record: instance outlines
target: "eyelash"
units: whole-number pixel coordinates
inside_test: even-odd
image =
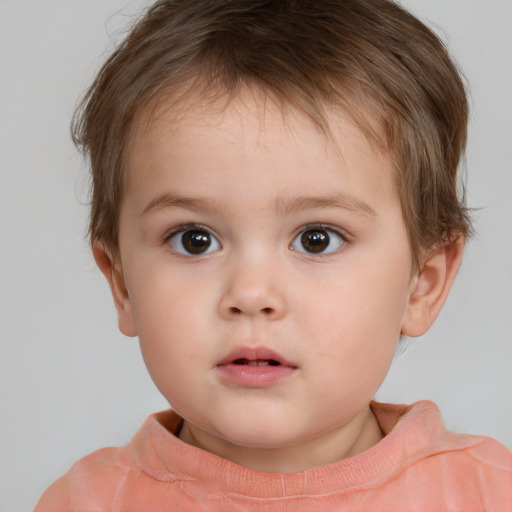
[[[188,232],[193,231],[203,232],[208,234],[219,246],[220,249],[221,247],[218,236],[210,229],[204,225],[200,224],[188,223],[190,224],[181,224],[175,227],[165,234],[163,238],[163,243],[168,245],[172,247],[177,253],[187,256],[194,256],[194,254],[190,252],[182,252],[172,246],[172,242],[173,238],[180,234],[183,235]],[[195,256],[206,254],[211,251],[206,252],[198,252]]]
[[[164,235],[163,240],[164,243],[168,242],[172,237],[184,232],[192,230],[199,230],[207,232],[213,234],[211,229],[201,224],[189,223],[181,224],[176,226],[171,229]]]
[[[332,226],[320,223],[315,223],[302,226],[296,232],[290,245],[290,249],[291,249],[311,257],[320,258],[328,257],[336,253],[345,245],[350,242],[349,241],[348,235],[343,231]],[[302,235],[303,235],[309,231],[324,231],[329,234],[333,234],[340,239],[340,244],[335,249],[328,252],[313,252],[296,250],[292,248],[293,243]]]

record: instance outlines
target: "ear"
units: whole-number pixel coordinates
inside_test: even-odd
[[[100,243],[93,243],[93,255],[97,265],[106,278],[109,284],[118,316],[118,325],[121,332],[127,336],[133,337],[137,335],[136,325],[131,302],[125,282],[121,261],[113,258],[110,252]]]
[[[427,332],[438,315],[448,295],[449,291],[456,276],[461,262],[464,243],[463,236],[451,242],[431,248],[425,255],[422,266],[414,280],[401,332],[406,336],[415,337],[422,335]]]

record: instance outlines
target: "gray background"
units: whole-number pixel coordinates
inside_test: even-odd
[[[146,374],[136,341],[124,338],[117,330],[114,310],[105,281],[95,267],[84,237],[87,195],[87,180],[84,164],[70,142],[68,127],[76,101],[132,16],[147,2],[122,0],[0,0],[0,405],[0,512],[20,512],[30,510],[46,487],[80,457],[100,447],[126,443],[148,413],[167,407]],[[467,163],[470,206],[482,208],[475,216],[479,237],[468,244],[461,272],[445,309],[429,334],[411,342],[405,354],[397,359],[377,398],[385,401],[408,402],[428,398],[438,402],[448,426],[454,430],[487,434],[512,447],[512,419],[510,393],[512,389],[512,206],[512,2],[508,0],[408,0],[403,3],[435,28],[442,36],[469,77],[473,105]]]

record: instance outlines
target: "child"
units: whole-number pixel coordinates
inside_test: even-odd
[[[460,77],[438,38],[416,19],[390,0],[345,0],[331,1],[161,0],[151,8],[101,70],[86,97],[75,123],[75,140],[90,158],[93,182],[90,233],[95,260],[110,284],[122,333],[138,337],[148,372],[173,409],[149,417],[127,447],[102,449],[79,461],[43,495],[35,511],[294,510],[510,510],[512,506],[512,459],[507,449],[489,438],[453,434],[443,428],[437,407],[426,401],[407,406],[376,403],[371,400],[388,371],[399,337],[425,334],[440,311],[460,264],[464,242],[472,232],[468,212],[457,194],[457,168],[466,139],[467,103]]]

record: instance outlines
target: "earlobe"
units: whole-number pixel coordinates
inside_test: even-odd
[[[461,263],[464,242],[464,238],[460,237],[453,241],[433,248],[426,253],[422,266],[414,280],[401,332],[407,336],[416,337],[425,334],[431,326],[438,315],[448,295]]]
[[[120,260],[115,260],[109,251],[99,242],[93,243],[93,255],[97,265],[107,280],[109,284],[118,316],[118,323],[120,331],[127,336],[133,337],[137,335],[137,331],[131,302],[125,282],[122,266]]]

